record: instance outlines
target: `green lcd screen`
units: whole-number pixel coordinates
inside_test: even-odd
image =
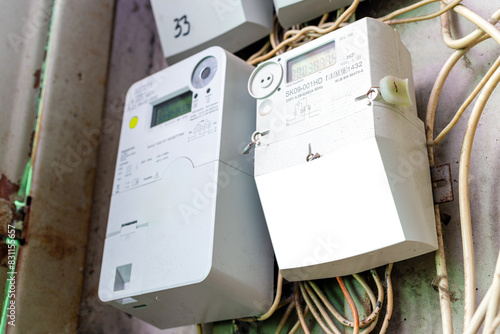
[[[153,111],[152,116],[151,127],[153,127],[183,115],[191,111],[192,97],[192,91],[188,91],[170,99],[153,106]]]
[[[291,59],[287,63],[287,82],[289,83],[321,70],[329,66],[334,65],[336,61],[335,48],[335,42],[331,40],[331,42]]]

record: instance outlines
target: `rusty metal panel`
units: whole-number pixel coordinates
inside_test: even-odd
[[[21,0],[17,1],[0,1],[0,69],[0,130],[0,233],[2,240],[10,233],[8,225],[14,221],[23,219],[16,212],[15,201],[24,199],[24,194],[18,195],[25,168],[29,162],[36,112],[36,99],[39,92],[41,71],[51,12],[52,0]],[[2,241],[0,248],[0,299],[4,300],[5,285],[8,272],[15,272],[9,268],[9,246]],[[21,237],[20,230],[10,236]]]
[[[453,191],[453,183],[451,177],[451,171],[450,164],[449,163],[436,166],[431,168],[431,176],[433,184],[433,190],[434,204],[440,204],[450,202],[454,200]]]
[[[83,280],[83,272],[96,162],[98,133],[100,128],[105,89],[113,12],[113,1],[56,0],[48,2],[33,1],[33,9],[37,15],[48,10],[52,13],[52,19],[43,79],[38,122],[33,151],[33,182],[31,192],[30,224],[26,236],[26,243],[20,250],[16,281],[16,314],[15,327],[9,327],[9,333],[76,333]]]
[[[16,1],[0,1],[0,8],[0,69],[0,102],[0,177],[4,177],[12,183],[19,184],[26,164],[30,155],[32,135],[35,122],[35,101],[39,87],[39,82],[51,12],[52,0],[20,0]]]

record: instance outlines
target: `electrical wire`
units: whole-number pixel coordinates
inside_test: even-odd
[[[493,75],[488,81],[481,92],[470,116],[463,142],[460,156],[459,177],[459,207],[460,217],[463,228],[462,236],[467,244],[464,250],[464,261],[466,265],[464,272],[466,275],[464,281],[464,328],[466,328],[473,316],[475,309],[475,267],[472,234],[472,228],[470,206],[470,197],[468,184],[469,178],[470,161],[472,149],[472,145],[480,117],[488,100],[494,89],[500,81],[500,69],[497,69]]]
[[[280,272],[278,274],[276,295],[273,303],[268,311],[264,314],[263,315],[251,318],[245,318],[239,319],[240,321],[249,322],[259,321],[263,321],[267,319],[275,312],[278,307],[280,303],[282,292],[283,282],[283,278]]]
[[[387,295],[387,299],[386,314],[384,318],[383,324],[379,333],[380,334],[385,334],[388,327],[392,315],[393,305],[393,291],[392,287],[391,274],[393,266],[392,262],[387,266],[386,273]]]
[[[311,311],[312,314],[316,321],[324,331],[328,334],[333,334],[335,333],[322,321],[321,316],[312,304],[312,302],[308,295],[308,293],[304,290],[304,286],[303,282],[299,282],[298,284],[303,298],[307,305]],[[335,334],[343,334],[337,329],[336,329]],[[331,323],[331,319],[327,317],[326,316],[325,320],[328,319]],[[316,303],[316,307],[320,308],[321,306],[317,304]],[[334,324],[332,329],[337,327]],[[324,310],[323,308],[323,312],[319,311],[323,314]]]
[[[340,330],[337,327],[330,318],[328,313],[322,305],[320,301],[311,289],[310,285],[306,284],[308,283],[303,283],[303,288],[304,286],[307,293],[314,303],[320,312],[323,317],[327,322],[332,331],[338,334],[341,334]],[[309,305],[308,305],[311,310],[313,306]]]
[[[353,276],[356,280],[360,284],[367,294],[370,300],[372,307],[372,313],[370,314],[364,319],[360,321],[360,327],[366,327],[376,319],[381,308],[383,301],[383,288],[379,289],[379,295],[377,301],[373,292],[364,279],[358,274],[353,274]]]
[[[470,208],[470,197],[468,185],[468,180],[472,145],[479,120],[486,104],[494,89],[498,84],[500,80],[500,70],[497,69],[492,76],[487,82],[474,107],[466,129],[460,157],[459,178],[459,206],[461,221],[466,230],[468,247],[467,252],[464,248],[464,262],[467,262],[466,270],[471,271],[465,276],[464,325],[466,329],[473,318],[475,306],[475,280],[472,235]],[[495,26],[464,6],[458,6],[454,8],[455,11],[475,24],[493,38],[500,44],[500,32]],[[498,313],[497,307],[494,311],[488,310],[487,314],[493,312]],[[490,326],[492,316],[486,318]],[[492,330],[487,325],[485,331]],[[493,307],[489,303],[488,308]]]
[[[466,109],[472,102],[483,88],[486,83],[491,77],[496,70],[500,67],[500,58],[498,58],[490,68],[485,75],[467,98],[462,104],[451,121],[439,134],[433,141],[428,144],[434,145],[438,144],[453,128],[457,123]]]
[[[297,320],[297,321],[288,334],[294,334],[301,326],[300,320]],[[306,316],[309,310],[307,304],[306,307],[304,309],[304,317]]]
[[[426,120],[426,132],[428,143],[432,144],[439,142],[442,138],[456,123],[465,109],[460,109],[446,130],[437,142],[433,140],[433,126],[438,99],[445,81],[451,70],[462,56],[474,45],[486,39],[488,37],[482,37],[468,46],[467,48],[455,51],[442,68],[434,84],[430,97],[427,109]],[[441,309],[444,333],[453,333],[451,310],[451,304],[449,300],[449,290],[446,271],[446,265],[444,253],[444,248],[442,240],[442,231],[439,216],[439,208],[435,206],[437,234],[438,234],[438,250],[436,256],[436,268],[438,272],[439,282],[440,303]],[[472,301],[475,295],[474,286],[474,264],[471,228],[465,223],[461,224],[464,256],[464,277],[466,284],[465,294],[468,301],[466,305],[475,305]],[[433,149],[429,146],[429,159],[432,168],[434,164]],[[467,310],[468,318],[473,312],[473,307],[467,306]]]
[[[310,334],[310,332],[305,321],[304,312],[303,314],[302,308],[300,304],[300,288],[298,283],[294,283],[295,288],[294,295],[295,296],[294,303],[295,301],[295,306],[300,323],[301,326],[305,334]]]
[[[462,5],[454,6],[453,10],[476,25],[500,44],[500,31],[490,22],[468,8]],[[442,1],[446,3],[446,1],[442,0]]]
[[[494,332],[497,326],[494,326],[493,323],[495,318],[498,314],[498,310],[500,302],[500,253],[499,253],[495,270],[494,275],[493,281],[491,285],[491,294],[486,313],[485,319],[484,332],[485,334]]]
[[[358,313],[357,308],[352,297],[346,287],[341,277],[337,277],[337,280],[346,299],[347,300],[353,315],[353,319],[354,325],[353,330],[353,334],[358,334],[359,332],[359,317]]]
[[[393,25],[409,23],[427,20],[432,19],[439,16],[453,8],[459,4],[462,0],[456,0],[448,4],[439,10],[431,14],[420,16],[410,18],[396,19],[388,20],[384,21],[386,24]]]
[[[379,313],[383,303],[384,297],[384,291],[383,286],[375,270],[372,269],[371,273],[377,286],[378,293],[378,297],[376,303],[374,303],[370,294],[374,297],[373,293],[371,290],[363,280],[360,282],[358,273],[353,275],[367,292],[372,303],[373,309],[372,313],[360,322],[360,327],[364,327],[368,325],[372,322],[377,319]],[[318,286],[312,281],[308,281],[308,283],[334,317],[340,322],[346,326],[351,327],[355,327],[354,322],[347,319],[340,314],[330,302],[326,296]]]
[[[441,313],[442,317],[442,326],[444,334],[453,334],[453,328],[451,304],[449,293],[449,288],[443,238],[439,206],[434,205],[438,246],[435,257],[436,263],[437,278],[439,276],[438,287]],[[447,60],[441,69],[434,83],[429,99],[426,111],[425,127],[426,129],[426,136],[428,143],[432,142],[433,137],[436,109],[441,92],[445,82],[450,72],[458,61],[472,46],[469,46],[469,48],[455,51]],[[434,167],[435,163],[434,158],[434,148],[428,145],[428,154],[430,167]]]
[[[465,328],[464,333],[465,334],[473,334],[477,333],[477,332],[481,326],[484,320],[486,312],[488,305],[489,299],[491,295],[491,288],[488,290],[476,311],[467,328]]]
[[[329,16],[329,13],[325,13],[321,18],[318,24],[318,26],[322,26],[325,22],[326,23]]]
[[[337,320],[345,325],[350,327],[354,327],[354,323],[348,320],[340,314],[330,302],[323,292],[319,288],[313,281],[308,281],[308,283],[313,289],[325,305],[327,308]]]
[[[423,0],[411,5],[395,11],[386,15],[382,17],[378,18],[378,20],[385,21],[389,20],[393,18],[411,11],[415,10],[424,6],[428,4],[436,2],[441,0]]]
[[[467,47],[470,44],[484,35],[486,33],[480,28],[478,28],[468,35],[462,38],[458,39],[454,39],[451,34],[450,23],[450,17],[449,12],[445,12],[441,17],[441,24],[442,34],[443,40],[447,46],[453,49],[459,49]],[[499,22],[500,16],[500,9],[491,15],[488,22],[494,25]],[[444,6],[443,2],[441,2],[441,6]]]
[[[500,315],[497,315],[494,320],[491,326],[492,332],[493,333],[496,329],[497,328],[500,326]]]
[[[265,55],[255,58],[248,62],[253,65],[264,61],[276,54],[279,50],[293,42],[298,41],[306,32],[311,30],[311,27],[305,27],[292,37],[286,39],[280,43]],[[325,34],[335,30],[345,19],[350,17],[356,9],[360,1],[361,0],[354,0],[347,10],[338,18],[334,25],[326,29],[322,29],[315,27],[312,30],[316,32],[321,34]]]
[[[280,303],[277,309],[279,309],[293,301],[294,297],[292,296],[294,295],[290,296],[284,300],[284,301]]]
[[[286,310],[281,319],[275,332],[275,334],[280,334],[288,319],[295,307],[294,302],[291,301],[293,300],[290,300],[289,305]]]
[[[261,49],[254,54],[248,58],[247,62],[249,62],[258,57],[263,55],[264,54],[269,50],[271,46],[271,42],[268,40],[262,47]]]
[[[444,66],[435,82],[428,104],[426,118],[426,134],[430,165],[434,166],[434,145],[440,142],[456,123],[464,111],[481,90],[483,90],[474,108],[467,131],[464,137],[459,170],[466,170],[467,178],[462,178],[459,185],[460,191],[460,202],[465,201],[469,206],[468,216],[461,213],[461,220],[464,255],[472,248],[472,258],[464,256],[465,306],[464,326],[472,318],[471,324],[476,324],[476,319],[481,318],[481,312],[489,310],[489,326],[493,327],[500,322],[500,317],[492,309],[487,307],[486,296],[474,315],[474,305],[470,303],[471,299],[475,300],[475,293],[471,293],[471,282],[475,282],[474,271],[474,263],[472,241],[472,230],[468,231],[467,222],[470,217],[470,206],[467,181],[469,164],[471,147],[478,120],[491,93],[483,93],[497,86],[492,80],[497,76],[500,58],[494,64],[462,105],[446,128],[434,140],[433,133],[436,107],[443,85],[451,70],[462,56],[473,46],[491,36],[500,44],[500,33],[495,26],[500,16],[499,9],[487,21],[461,4],[459,0],[453,1],[441,1],[440,10],[432,14],[410,18],[398,19],[393,18],[439,0],[424,0],[378,19],[390,24],[399,24],[419,21],[441,16],[441,26],[443,39],[449,47],[457,49]],[[346,11],[338,10],[336,22],[327,22],[328,14],[323,15],[317,26],[296,27],[280,32],[278,23],[265,46],[248,60],[252,65],[266,60],[274,55],[282,53],[347,24],[346,20],[353,16],[359,1],[354,1]],[[443,333],[449,334],[453,333],[450,298],[439,206],[435,204],[436,225],[438,240],[438,250],[435,257],[441,308]],[[314,310],[312,304],[321,305],[309,287],[310,286],[334,316],[329,304],[323,300],[324,295],[313,282],[301,283],[294,293],[294,304],[300,319],[290,333],[302,326],[305,332],[309,333],[303,316],[310,306],[306,306],[304,313],[300,308],[300,298],[297,294],[298,289],[302,289],[302,294],[307,305],[308,300]],[[461,39],[453,39],[450,29],[449,9],[452,9],[479,27]],[[390,272],[389,267],[386,276],[388,291],[387,312],[382,326],[384,333],[387,328],[393,308],[392,283],[390,283]],[[380,307],[375,315],[374,312],[381,303],[377,303],[368,319],[372,316],[370,326],[365,329],[374,328]],[[366,324],[357,320],[359,327]],[[475,110],[477,114],[477,120],[473,118]],[[486,101],[480,102],[482,96]]]
[[[439,205],[435,204],[434,207],[436,231],[437,235],[438,248],[435,255],[436,274],[438,278],[437,285],[439,296],[439,300],[441,315],[442,330],[443,334],[453,334],[453,323],[451,307],[450,293],[447,270],[444,248],[442,225],[440,217],[440,212]],[[430,153],[428,153],[434,157],[433,151],[433,147],[428,147]],[[434,167],[434,160],[430,166]]]
[[[372,309],[375,309],[377,305],[377,299],[374,294],[372,290],[369,286],[365,280],[361,275],[358,274],[354,274],[352,275],[361,286],[367,294],[368,298],[369,297],[372,307]],[[363,322],[362,320],[360,323]],[[382,303],[382,301],[379,302]]]

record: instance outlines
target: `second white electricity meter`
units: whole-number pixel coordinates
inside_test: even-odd
[[[249,91],[257,100],[257,131],[251,138],[255,152],[255,178],[279,267],[284,277],[291,281],[323,278],[351,274],[433,251],[437,248],[433,201],[423,124],[416,113],[410,55],[400,40],[398,33],[388,25],[373,19],[363,19],[260,64],[253,72],[248,85]]]
[[[100,278],[99,295],[102,300],[159,328],[167,328],[257,315],[265,312],[272,302],[274,257],[253,177],[253,161],[242,156],[238,148],[255,129],[254,101],[246,90],[247,80],[253,67],[219,47],[212,47],[184,60],[134,84],[127,93],[119,146]]]

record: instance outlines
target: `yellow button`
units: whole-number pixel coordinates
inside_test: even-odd
[[[129,124],[129,125],[131,129],[135,128],[138,123],[138,116],[137,118],[136,116],[132,118]]]

